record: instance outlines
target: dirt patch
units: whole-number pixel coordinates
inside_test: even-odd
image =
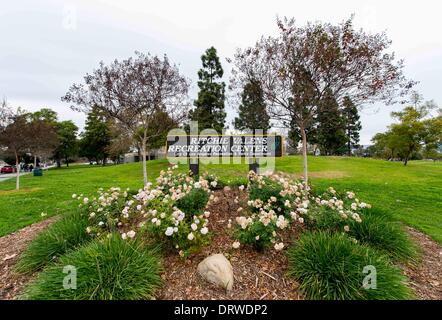
[[[323,171],[319,172],[313,172],[309,173],[309,176],[315,178],[320,178],[333,179],[349,177],[347,176],[349,175],[341,171]]]
[[[3,237],[0,237],[0,299],[13,299],[21,290],[24,286],[34,275],[20,275],[13,272],[13,268],[19,257],[26,247],[35,236],[53,222],[57,217],[52,217],[41,222],[33,224],[13,233]]]
[[[23,188],[19,190],[0,190],[0,196],[2,195],[19,194],[24,193],[35,192],[40,190],[43,188]]]
[[[236,250],[232,248],[233,239],[231,235],[232,230],[227,227],[229,219],[232,219],[232,227],[233,227],[239,204],[234,202],[235,197],[245,197],[245,192],[233,191],[218,191],[214,194],[220,200],[208,208],[211,213],[208,226],[214,235],[210,245],[203,249],[201,253],[183,261],[177,254],[171,254],[164,259],[164,265],[166,269],[162,276],[164,281],[164,286],[158,295],[158,299],[177,299],[204,300],[215,299],[219,300],[228,299],[250,299],[255,300],[262,299],[297,300],[302,298],[297,289],[299,284],[285,276],[287,269],[287,259],[285,253],[268,250],[260,253],[248,248],[241,248]],[[226,254],[232,265],[234,274],[234,287],[229,293],[222,289],[210,284],[200,277],[197,271],[197,266],[205,257],[219,253]]]
[[[442,300],[442,247],[428,236],[412,228],[406,227],[413,240],[418,243],[422,253],[421,262],[415,266],[410,266],[404,267],[404,273],[410,278],[410,285],[415,292],[417,298],[427,300]]]
[[[349,175],[341,171],[320,171],[316,172],[310,172],[308,173],[309,177],[316,178],[333,179],[344,178],[349,176]],[[303,174],[301,173],[297,173],[291,174],[281,173],[284,175],[299,180],[303,178]]]

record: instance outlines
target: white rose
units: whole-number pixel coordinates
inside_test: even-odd
[[[359,204],[360,208],[366,208],[367,206],[367,204],[363,202],[362,202]]]
[[[173,234],[174,230],[174,228],[172,227],[168,227],[165,232],[166,237],[167,236],[171,236]]]
[[[134,238],[136,234],[136,232],[132,230],[128,232],[127,231],[127,236],[130,238]]]
[[[202,227],[204,228],[201,228],[200,232],[202,232],[200,233],[204,235],[208,233],[208,228],[207,227]]]
[[[232,244],[232,246],[234,249],[238,249],[240,246],[240,242],[236,241]]]
[[[192,225],[191,223],[191,228],[193,231],[197,230],[197,226],[194,222]]]
[[[187,237],[188,239],[188,240],[192,241],[194,238],[194,236],[192,232],[190,233],[189,233]]]

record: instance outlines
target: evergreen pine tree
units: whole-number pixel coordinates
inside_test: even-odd
[[[223,77],[223,70],[215,47],[210,47],[201,58],[203,67],[198,72],[198,86],[199,88],[198,97],[194,104],[196,108],[190,112],[189,117],[192,121],[198,121],[199,130],[210,128],[214,129],[218,132],[221,133],[224,128],[226,114],[224,110],[225,94],[225,83],[219,80]]]
[[[357,108],[349,97],[345,97],[343,101],[342,116],[344,121],[346,138],[347,140],[347,153],[350,157],[352,148],[357,148],[359,141],[359,132],[362,128]]]
[[[109,155],[108,150],[112,138],[109,124],[106,118],[102,112],[95,108],[94,108],[88,113],[86,121],[85,130],[82,134],[82,137],[80,143],[81,150],[80,151],[80,155],[86,157],[91,160],[94,159],[98,162],[98,161],[102,161],[104,166]]]
[[[263,92],[259,82],[251,81],[244,86],[241,96],[241,102],[238,115],[234,120],[234,128],[243,131],[249,129],[253,131],[253,132],[258,129],[262,129],[266,134],[270,127],[269,118],[263,96]]]
[[[290,128],[288,132],[288,139],[289,145],[292,149],[297,150],[298,150],[299,143],[302,139],[299,127],[298,127],[294,121],[292,121],[288,127]],[[310,146],[316,145],[315,151],[314,149],[312,154],[316,154],[316,150],[319,143],[318,138],[318,132],[317,127],[318,125],[316,121],[310,123],[310,124],[305,130],[309,143]]]
[[[331,92],[327,91],[325,94],[323,99],[320,104],[317,119],[318,124],[317,131],[317,138],[318,142],[321,147],[321,153],[327,155],[340,154],[345,146],[346,143],[345,126],[344,120],[340,112],[338,103]]]

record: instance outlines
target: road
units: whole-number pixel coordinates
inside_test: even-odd
[[[16,173],[9,173],[7,174],[0,174],[0,182],[13,178],[17,177],[16,176]],[[21,176],[31,173],[29,172],[21,172],[20,175]]]
[[[0,174],[0,182],[16,177],[16,173],[9,173],[7,174]],[[47,169],[55,167],[55,165],[51,165],[44,168],[43,171],[46,171]],[[32,173],[30,172],[21,172],[20,175],[21,176]]]

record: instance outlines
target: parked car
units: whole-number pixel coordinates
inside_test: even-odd
[[[6,166],[5,166],[0,169],[0,173],[13,173],[17,172],[16,168],[13,166],[8,166],[10,165]]]

